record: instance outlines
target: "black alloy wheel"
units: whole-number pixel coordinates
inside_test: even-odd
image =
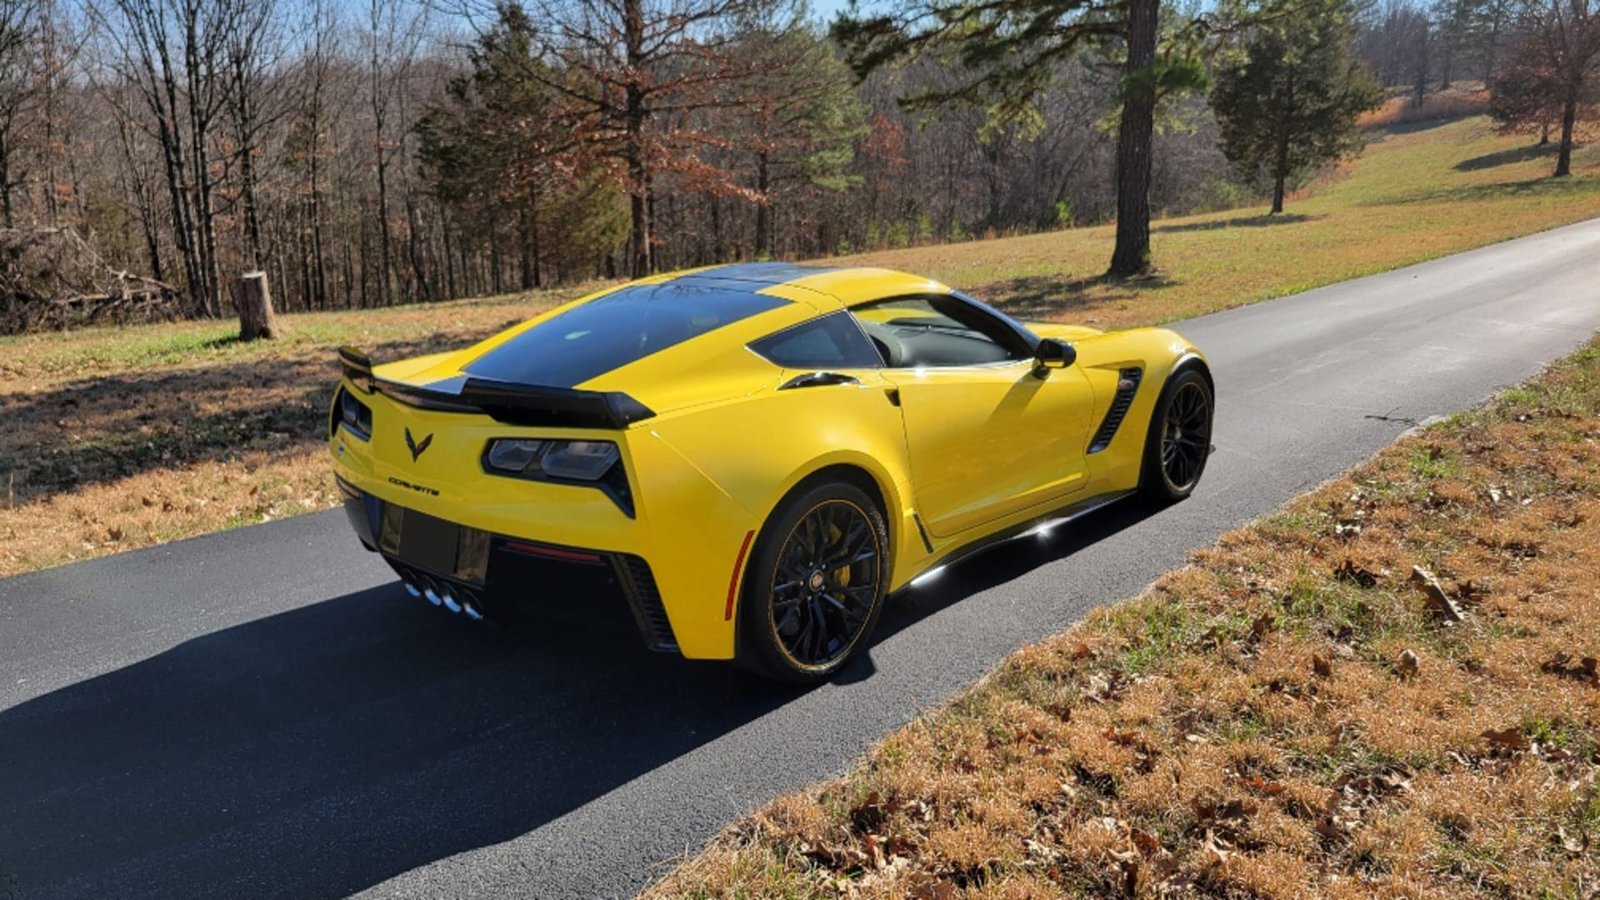
[[[1179,489],[1191,488],[1197,482],[1210,448],[1210,402],[1203,385],[1191,380],[1181,385],[1169,404],[1163,427],[1161,450],[1162,466],[1170,483]]]
[[[875,503],[854,485],[828,482],[782,503],[764,530],[746,577],[741,603],[741,659],[769,676],[800,682],[822,681],[843,665],[870,632],[880,613],[889,571],[883,518]]]
[[[1177,500],[1188,496],[1198,484],[1211,450],[1213,396],[1208,382],[1196,369],[1190,368],[1176,373],[1164,387],[1152,417],[1146,447],[1141,487],[1146,494],[1163,500]]]

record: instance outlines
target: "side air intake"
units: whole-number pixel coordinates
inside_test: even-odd
[[[641,558],[630,554],[619,554],[617,558],[627,594],[628,601],[649,649],[660,652],[676,652],[678,647],[652,572],[647,562]]]
[[[1100,452],[1106,449],[1114,438],[1130,407],[1142,378],[1142,369],[1135,367],[1120,369],[1118,384],[1112,403],[1104,419],[1095,434],[1087,452],[1091,454]]]

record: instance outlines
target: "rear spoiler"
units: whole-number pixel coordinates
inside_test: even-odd
[[[339,351],[343,374],[357,387],[369,393],[381,393],[399,402],[420,408],[443,411],[482,413],[509,425],[622,429],[635,422],[653,417],[656,413],[626,393],[614,391],[603,392],[535,385],[525,385],[468,377],[456,394],[375,378],[370,357],[358,350],[346,346]]]

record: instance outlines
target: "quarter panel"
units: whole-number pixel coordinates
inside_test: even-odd
[[[764,522],[785,494],[814,472],[832,465],[852,465],[872,476],[884,498],[894,556],[892,584],[901,584],[927,554],[910,519],[910,485],[900,411],[890,400],[890,385],[876,371],[851,371],[861,385],[827,385],[761,393],[742,402],[697,410],[644,425],[648,430],[688,460],[760,522]],[[785,379],[800,373],[784,371]]]
[[[1126,490],[1137,486],[1149,424],[1160,391],[1174,368],[1183,359],[1193,356],[1203,359],[1197,348],[1174,331],[1156,328],[1139,328],[1084,337],[1073,344],[1078,353],[1077,364],[1095,387],[1096,407],[1093,419],[1096,428],[1105,415],[1114,395],[1120,369],[1136,366],[1142,369],[1142,376],[1132,404],[1110,444],[1104,450],[1087,456],[1089,471],[1098,491]]]

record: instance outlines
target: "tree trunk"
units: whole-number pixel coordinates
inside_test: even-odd
[[[12,196],[12,188],[9,162],[10,156],[10,146],[5,142],[3,134],[0,134],[0,220],[7,229],[14,227],[14,216]]]
[[[1129,5],[1128,55],[1123,80],[1123,101],[1117,147],[1117,219],[1116,242],[1108,274],[1120,278],[1141,274],[1149,268],[1150,215],[1149,195],[1152,161],[1153,118],[1156,98],[1152,67],[1156,50],[1159,0],[1132,0]]]
[[[1413,60],[1414,66],[1413,101],[1414,107],[1419,109],[1424,105],[1430,67],[1430,56],[1431,42],[1429,33],[1425,24],[1418,39],[1416,53]]]
[[[406,207],[408,230],[408,256],[419,299],[425,302],[433,299],[434,287],[428,273],[424,257],[424,249],[421,237],[421,225],[414,195],[408,188],[406,195]]]
[[[770,198],[768,194],[770,184],[768,152],[764,150],[757,153],[757,191],[762,196],[756,206],[756,229],[755,233],[756,253],[757,258],[772,258],[772,236]]]
[[[1577,108],[1577,91],[1569,90],[1563,110],[1561,135],[1554,177],[1564,177],[1570,175],[1573,140]]]
[[[387,177],[387,161],[380,134],[378,139],[377,174],[378,200],[378,232],[380,248],[380,266],[377,279],[377,300],[379,305],[386,306],[390,305],[390,274],[392,270],[392,250],[391,233],[388,216],[389,212]]]
[[[629,180],[631,228],[630,247],[630,276],[637,279],[649,275],[652,269],[651,227],[648,201],[649,175],[646,163],[643,130],[647,113],[645,93],[639,79],[643,77],[645,30],[642,0],[624,0],[624,36],[626,55],[632,76],[626,87],[625,123],[627,136],[625,153]]]
[[[262,339],[271,339],[277,337],[277,329],[268,279],[265,272],[254,271],[245,273],[234,280],[232,294],[240,318],[240,340],[246,342]]]
[[[1274,190],[1271,214],[1282,214],[1284,207],[1285,187],[1290,171],[1289,147],[1290,133],[1288,124],[1295,110],[1295,81],[1292,75],[1287,78],[1283,95],[1284,104],[1281,113],[1283,117],[1279,124],[1276,145],[1276,153],[1273,166]]]

